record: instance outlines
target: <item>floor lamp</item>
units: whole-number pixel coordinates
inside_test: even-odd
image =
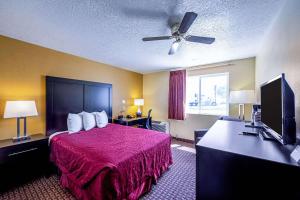
[[[239,119],[244,120],[245,120],[245,104],[253,104],[256,102],[255,95],[255,91],[253,90],[240,90],[238,91],[231,91],[230,94],[230,103],[233,104],[239,104]]]

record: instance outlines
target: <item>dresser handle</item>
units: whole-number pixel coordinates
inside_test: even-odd
[[[14,153],[12,153],[8,155],[9,157],[17,155],[28,152],[34,151],[38,149],[39,148],[32,148],[27,150],[26,150]]]

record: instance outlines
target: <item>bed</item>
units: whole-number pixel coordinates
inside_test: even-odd
[[[110,123],[104,128],[95,128],[89,131],[82,131],[78,133],[69,134],[63,130],[67,130],[66,121],[68,113],[78,113],[84,110],[88,112],[100,111],[105,110],[111,120],[112,113],[111,98],[112,88],[112,84],[99,83],[51,77],[46,77],[46,86],[47,90],[46,101],[46,121],[47,133],[50,137],[50,156],[51,160],[59,170],[61,175],[60,180],[62,186],[70,190],[77,199],[126,199],[135,200],[145,193],[150,191],[152,184],[157,182],[162,173],[167,170],[172,163],[171,144],[171,139],[169,135],[150,130],[134,128]]]

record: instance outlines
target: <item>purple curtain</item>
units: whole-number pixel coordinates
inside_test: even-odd
[[[169,100],[168,117],[169,119],[184,120],[185,118],[185,110],[186,90],[186,70],[181,70],[177,71],[172,71],[170,72],[169,85]]]

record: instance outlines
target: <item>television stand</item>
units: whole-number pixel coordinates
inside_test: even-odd
[[[250,128],[263,129],[263,127],[261,123],[256,123],[250,122],[252,123],[245,123],[245,127]]]
[[[277,141],[276,139],[267,132],[263,130],[261,130],[260,129],[259,134],[262,138],[264,140]]]
[[[256,123],[250,122],[252,123],[247,123],[246,122],[245,127],[249,128],[253,128],[257,129],[259,134],[262,138],[263,140],[278,141],[271,135],[269,134],[271,133],[266,132],[262,124],[263,123]]]

